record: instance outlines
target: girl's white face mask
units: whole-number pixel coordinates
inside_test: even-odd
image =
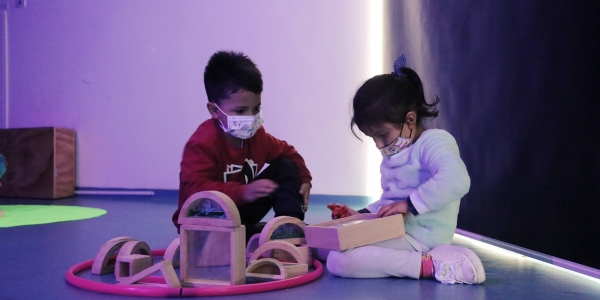
[[[257,131],[263,123],[262,112],[259,112],[253,116],[230,116],[221,110],[218,105],[214,104],[227,118],[227,127],[225,127],[219,119],[220,126],[226,133],[237,138],[243,139],[247,139],[252,137]]]
[[[412,143],[412,137],[406,138],[402,137],[399,135],[396,141],[390,145],[379,148],[380,152],[381,152],[382,156],[387,157],[397,154],[409,147]],[[411,136],[412,136],[412,129],[410,135]]]

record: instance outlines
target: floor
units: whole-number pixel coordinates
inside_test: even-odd
[[[176,193],[172,191],[156,191],[154,196],[92,195],[82,195],[60,200],[0,199],[0,204],[24,204],[75,205],[107,209],[107,214],[97,218],[86,220],[42,225],[0,228],[0,300],[26,299],[141,299],[138,297],[130,297],[97,293],[73,287],[65,279],[65,273],[73,265],[93,258],[103,243],[117,236],[127,236],[147,242],[152,249],[164,249],[178,235],[171,222],[171,216],[176,204]],[[336,277],[324,271],[323,275],[314,281],[304,285],[282,290],[237,296],[222,296],[218,299],[450,299],[600,299],[600,280],[571,273],[521,255],[497,250],[456,234],[453,244],[471,247],[480,257],[486,270],[487,281],[480,285],[447,285],[431,280],[419,280],[395,278],[373,279],[346,279]],[[330,202],[347,203],[356,208],[363,207],[367,199],[359,197],[341,197],[312,195],[310,208],[305,221],[312,224],[329,220],[329,211],[325,206]]]

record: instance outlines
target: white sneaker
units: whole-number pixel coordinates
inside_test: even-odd
[[[442,283],[451,284],[457,283],[476,284],[485,281],[485,272],[480,259],[473,251],[467,248],[449,245],[440,245],[431,250],[428,254],[432,256],[435,272],[435,278]]]

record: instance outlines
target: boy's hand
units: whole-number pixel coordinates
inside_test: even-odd
[[[397,214],[402,214],[405,216],[409,211],[408,205],[407,201],[398,201],[381,207],[378,212],[378,217],[384,217]]]
[[[268,196],[275,191],[279,187],[276,183],[271,180],[267,179],[259,179],[247,185],[243,193],[243,197],[246,202],[252,202],[259,198]]]
[[[308,209],[309,198],[310,194],[310,190],[312,186],[310,183],[303,183],[300,188],[299,194],[303,195],[304,200],[303,203],[303,210],[305,213]]]

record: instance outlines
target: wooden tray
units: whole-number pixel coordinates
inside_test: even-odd
[[[401,214],[380,218],[375,214],[362,214],[307,226],[305,228],[305,235],[308,247],[336,250],[340,251],[370,244],[402,236],[405,234],[404,222]]]

